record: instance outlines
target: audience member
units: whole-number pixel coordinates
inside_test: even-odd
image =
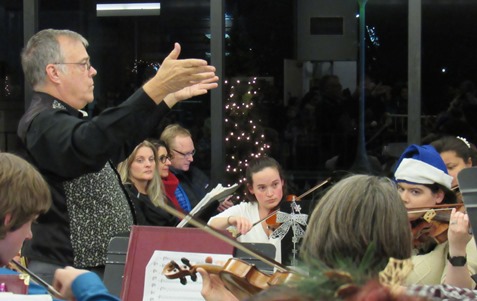
[[[164,141],[160,140],[150,140],[156,146],[157,150],[157,155],[159,159],[158,171],[163,183],[164,191],[165,195],[174,206],[176,210],[183,212],[183,210],[179,203],[175,194],[175,192],[179,184],[179,180],[177,178],[169,169],[171,165],[171,153],[167,145]]]
[[[191,134],[187,129],[178,124],[171,124],[166,127],[161,134],[160,139],[164,141],[169,147],[171,151],[171,163],[170,170],[179,180],[179,184],[175,192],[176,197],[184,213],[189,213],[212,188],[210,179],[202,170],[190,165],[194,160],[195,149]],[[234,204],[229,200],[225,200],[219,205],[218,210],[224,210]],[[209,217],[201,217],[205,220],[208,220]],[[211,213],[216,214],[217,212]]]
[[[74,31],[46,29],[34,35],[28,42],[21,55],[26,80],[30,83],[34,91],[31,105],[19,122],[18,135],[24,147],[24,155],[38,168],[49,184],[53,200],[52,208],[45,214],[39,215],[37,223],[33,225],[33,238],[24,246],[23,253],[28,259],[31,270],[50,283],[55,269],[69,265],[94,270],[101,274],[104,270],[107,247],[111,238],[119,233],[129,231],[134,222],[134,218],[129,201],[114,167],[132,151],[137,144],[152,134],[163,116],[179,101],[196,95],[200,95],[217,86],[214,66],[208,66],[206,60],[194,59],[179,60],[180,46],[177,42],[173,50],[164,60],[157,73],[128,99],[116,107],[108,109],[92,119],[84,119],[81,109],[93,101],[94,77],[98,72],[91,64],[86,48],[89,44],[84,37]]]
[[[44,213],[51,207],[51,194],[47,184],[40,173],[26,161],[16,155],[5,153],[0,153],[0,217],[1,221],[0,232],[0,264],[5,267],[18,252],[24,241],[32,239],[31,227],[39,215]],[[105,301],[118,299],[108,293],[98,276],[91,272],[68,267],[55,272],[54,288],[62,294],[62,299],[79,301],[94,300],[100,300]],[[33,282],[29,283],[29,294],[47,294],[46,290]],[[13,274],[14,272],[4,268],[0,268],[0,274]],[[8,290],[8,283],[6,289]]]
[[[392,89],[392,96],[389,102],[385,103],[386,105],[386,111],[391,114],[408,114],[408,87],[407,83],[403,82],[397,82]]]
[[[448,175],[446,166],[437,151],[431,145],[410,145],[403,153],[398,161],[394,176],[398,186],[398,191],[404,204],[409,211],[409,216],[414,236],[414,250],[412,259],[414,264],[414,269],[407,279],[407,284],[438,284],[443,283],[465,288],[474,288],[475,284],[470,276],[477,272],[477,252],[475,242],[468,233],[469,227],[469,219],[466,213],[456,212],[455,208],[450,212],[448,230],[443,232],[444,237],[442,239],[437,235],[433,235],[432,223],[423,219],[427,211],[421,209],[442,204],[451,204],[456,202],[456,196],[450,189],[453,178]],[[421,208],[413,213],[412,208]]]
[[[167,200],[162,188],[162,182],[157,167],[159,163],[156,147],[150,142],[145,140],[136,147],[127,159],[121,162],[118,166],[118,171],[122,181],[134,205],[138,225],[167,226],[175,226],[178,219],[160,208]]]
[[[474,83],[468,80],[461,83],[459,87],[455,90],[455,95],[446,109],[438,114],[433,131],[429,136],[437,135],[444,136],[462,136],[467,138],[470,142],[475,144],[477,140],[477,126],[474,121],[474,117],[477,113],[477,100],[476,89]],[[431,140],[427,137],[422,140]]]

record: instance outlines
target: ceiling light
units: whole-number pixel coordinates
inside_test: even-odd
[[[120,16],[143,16],[160,15],[160,3],[117,3],[115,4],[96,4],[97,17]]]

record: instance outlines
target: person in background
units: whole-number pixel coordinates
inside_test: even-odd
[[[280,208],[280,205],[284,198],[285,188],[286,190],[284,175],[281,167],[275,159],[268,157],[259,157],[250,161],[246,171],[246,189],[248,200],[231,207],[213,217],[208,221],[208,225],[218,230],[225,230],[230,227],[234,227],[241,236],[237,238],[239,242],[262,243],[270,243],[274,245],[276,249],[275,261],[282,262],[281,249],[281,239],[270,237],[273,231],[269,226],[264,218]],[[254,223],[262,220],[263,221],[256,225]]]
[[[100,114],[90,119],[85,118],[81,110],[94,100],[94,78],[98,71],[93,67],[87,50],[88,42],[81,34],[68,30],[44,29],[31,37],[22,52],[21,58],[24,74],[34,91],[30,106],[20,120],[17,131],[21,144],[22,155],[37,168],[49,184],[53,201],[51,210],[39,216],[33,227],[33,239],[25,244],[22,253],[28,259],[31,270],[50,283],[56,269],[68,265],[95,271],[101,276],[104,271],[106,253],[110,239],[120,233],[128,232],[135,221],[132,207],[114,167],[132,152],[136,145],[154,133],[162,118],[178,101],[205,93],[218,86],[214,67],[199,59],[178,59],[181,49],[178,43],[165,59],[156,74],[120,105],[105,110]]]
[[[177,178],[169,169],[171,165],[171,156],[170,151],[167,145],[164,141],[160,140],[150,140],[156,146],[157,150],[157,156],[159,159],[158,169],[159,175],[162,180],[165,195],[172,204],[177,211],[183,212],[183,210],[179,203],[175,194],[175,192],[179,184],[179,180]]]
[[[51,195],[48,185],[41,175],[33,166],[23,159],[13,154],[0,152],[0,218],[1,222],[0,231],[0,265],[5,267],[18,252],[25,241],[32,239],[32,233],[31,226],[39,215],[45,213],[51,207]],[[67,267],[59,270],[55,273],[54,288],[61,293],[64,300],[89,301],[107,301],[111,300],[118,301],[118,299],[109,293],[97,275],[88,271]],[[29,282],[29,294],[47,294],[46,290],[33,282]],[[0,274],[15,274],[12,270],[0,267]]]
[[[204,172],[197,168],[191,165],[194,160],[195,148],[190,131],[178,124],[171,124],[164,129],[160,136],[160,140],[164,141],[169,146],[171,157],[170,171],[178,178],[179,184],[175,192],[175,195],[181,207],[183,212],[188,213],[194,208],[207,193],[208,191],[212,189],[210,180]],[[213,215],[228,208],[234,204],[228,199],[227,199],[219,204],[216,212],[210,213]],[[207,221],[210,216],[202,217]]]
[[[444,225],[443,230],[438,232],[438,224],[432,223],[424,219],[426,213],[433,213],[424,208],[445,204],[456,204],[456,197],[451,188],[453,178],[447,172],[446,165],[437,151],[430,145],[417,146],[413,144],[406,148],[397,163],[394,175],[402,201],[409,211],[408,215],[414,235],[413,270],[407,279],[407,284],[424,284],[428,285],[444,283],[464,288],[474,288],[475,284],[470,276],[477,272],[477,251],[475,242],[469,232],[469,219],[466,213],[450,208],[445,215],[448,219]],[[419,208],[416,212],[412,212],[412,208]]]
[[[463,137],[457,136],[445,136],[430,143],[439,153],[447,168],[448,173],[453,179],[451,185],[452,189],[458,189],[457,175],[462,169],[474,166],[477,162],[477,151],[474,145],[471,144],[468,140]]]
[[[156,147],[149,141],[145,140],[136,147],[127,159],[121,162],[118,166],[118,171],[122,181],[134,205],[136,211],[137,225],[165,226],[174,226],[178,223],[176,218],[159,207],[167,201],[162,188],[162,184],[157,167],[159,164]]]

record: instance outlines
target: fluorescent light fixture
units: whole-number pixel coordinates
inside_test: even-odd
[[[96,4],[97,17],[120,16],[145,16],[160,15],[160,3],[118,3],[114,4]]]

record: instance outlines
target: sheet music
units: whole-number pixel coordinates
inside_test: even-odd
[[[186,258],[190,261],[192,265],[199,264],[204,264],[207,257],[213,257],[213,264],[222,265],[233,256],[225,254],[214,254],[187,252],[161,251],[156,249],[146,267],[145,275],[143,301],[178,301],[182,300],[187,301],[203,301],[204,299],[200,293],[202,286],[202,277],[197,272],[197,281],[193,282],[188,276],[186,285],[182,285],[179,279],[167,279],[162,273],[164,266],[172,260],[181,265],[181,258]]]
[[[204,208],[208,206],[211,202],[215,200],[219,200],[219,201],[232,194],[238,189],[239,185],[236,183],[231,186],[227,187],[223,187],[222,184],[218,184],[217,186],[204,196],[204,198],[190,211],[189,215],[194,216]],[[187,217],[181,221],[177,226],[177,228],[181,228],[185,226],[190,219],[190,217]]]

